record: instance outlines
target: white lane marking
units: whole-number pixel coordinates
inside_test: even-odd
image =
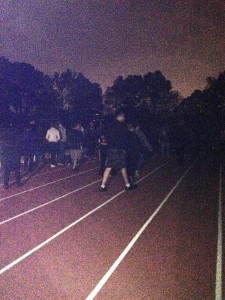
[[[215,295],[215,299],[218,300],[222,300],[222,255],[222,157],[220,160],[220,170],[219,189],[219,194],[218,213],[218,231],[217,250],[217,255],[216,272],[216,276]]]
[[[45,203],[35,207],[31,209],[17,215],[5,220],[0,222],[0,225],[2,225],[18,218],[35,211],[41,208],[51,204],[74,193],[75,193],[84,189],[95,184],[96,183],[100,182],[103,179],[99,179],[86,185],[76,189],[59,197],[56,198]]]
[[[30,178],[34,178],[40,176],[50,174],[61,171],[65,171],[69,169],[70,167],[71,169],[71,165],[69,166],[62,166],[53,170],[42,173],[35,174],[35,171],[33,176],[32,173],[27,176],[23,177],[22,176],[22,181],[24,181]],[[11,181],[8,183],[12,184],[16,182],[15,180]],[[38,169],[40,170],[37,169],[37,172],[41,170],[42,168]],[[0,180],[3,179],[3,175],[2,177],[1,175]],[[1,183],[0,186],[2,186],[5,184]],[[43,168],[45,167],[44,165]]]
[[[87,213],[81,217],[77,220],[67,226],[46,240],[35,247],[18,258],[9,264],[4,267],[0,270],[0,275],[2,274],[16,265],[37,251],[62,234],[70,229],[83,220],[111,202],[126,191],[123,190],[118,193],[97,207]],[[138,182],[140,182],[160,169],[166,165],[167,165],[167,163],[158,167],[139,180]]]
[[[186,175],[187,175],[193,166],[194,165],[193,163],[177,182],[164,199],[158,207],[145,223],[133,238],[114,263],[113,264],[106,273],[101,279],[85,300],[93,300],[97,295],[111,276],[116,269],[123,260],[128,253],[140,237],[144,231],[161,209],[168,200],[172,194],[177,188]]]
[[[35,187],[18,193],[2,198],[0,198],[0,202],[2,202],[4,200],[9,199],[15,197],[19,195],[25,194],[25,193],[33,191],[40,188],[45,187],[52,184],[68,179],[81,175],[93,170],[98,169],[98,167],[94,167],[96,168],[89,169],[79,173],[62,178],[59,179],[42,185],[38,186]]]

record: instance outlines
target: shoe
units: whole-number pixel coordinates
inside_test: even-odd
[[[60,162],[59,161],[58,165],[63,166],[64,166],[64,164]]]
[[[137,188],[137,185],[136,184],[132,184],[129,186],[125,186],[125,191],[128,191],[133,190]]]
[[[76,167],[72,169],[74,173],[75,172],[79,172],[80,169],[77,167]]]
[[[139,178],[140,176],[139,170],[138,172],[136,169],[135,174],[135,178]]]
[[[107,190],[107,188],[106,187],[102,187],[102,185],[99,189],[99,192],[106,192]]]
[[[55,168],[57,166],[52,164],[51,167],[51,168]]]
[[[9,185],[4,185],[4,189],[7,190],[9,189]]]

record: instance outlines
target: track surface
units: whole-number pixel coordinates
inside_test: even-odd
[[[20,188],[13,187],[6,192],[0,186],[0,300],[29,299],[79,300],[84,299],[120,300],[141,299],[192,300],[222,299],[221,287],[224,283],[222,277],[222,238],[224,231],[222,220],[224,215],[225,173],[225,159],[212,156],[204,160],[195,162],[192,166],[178,167],[173,160],[166,163],[157,159],[152,160],[145,168],[136,191],[124,192],[123,181],[119,175],[111,179],[108,192],[101,194],[97,191],[101,181],[97,173],[97,163],[86,163],[80,173],[75,174],[68,168],[62,167],[52,170],[46,167],[33,176]]]

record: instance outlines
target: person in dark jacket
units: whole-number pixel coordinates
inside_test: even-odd
[[[128,132],[127,144],[126,155],[126,164],[127,172],[129,180],[132,184],[134,184],[136,172],[137,170],[138,164],[139,152],[140,154],[143,146],[139,138],[134,131],[134,128],[132,124],[129,124],[128,127],[129,131]]]
[[[15,174],[17,187],[21,185],[20,171],[21,151],[21,142],[20,137],[17,131],[12,129],[7,132],[3,138],[3,148],[2,159],[4,175],[4,188],[7,189],[9,188],[9,181],[11,173],[12,172],[16,173]]]
[[[71,131],[68,135],[68,146],[70,150],[70,154],[72,163],[72,168],[75,172],[79,171],[79,162],[81,158],[83,146],[84,138],[83,132],[81,130],[81,125],[79,122],[75,122]]]
[[[25,145],[26,151],[25,159],[24,163],[25,165],[25,169],[28,171],[32,171],[35,163],[37,167],[39,164],[39,134],[37,130],[36,126],[31,124],[26,133]]]
[[[108,147],[106,138],[105,134],[101,134],[98,140],[99,148],[100,160],[100,164],[99,175],[102,176],[103,176],[105,169],[107,157],[107,151]]]
[[[95,127],[95,125],[93,121],[91,121],[90,120],[89,125],[86,131],[85,138],[85,142],[87,150],[87,155],[90,160],[94,159],[95,157],[96,152],[97,138],[97,131]]]
[[[106,168],[103,177],[102,183],[100,188],[100,192],[104,192],[107,191],[106,184],[112,170],[112,169],[117,170],[121,170],[121,173],[125,182],[125,189],[126,191],[134,189],[136,186],[132,185],[129,181],[126,168],[126,150],[127,146],[128,130],[125,124],[125,113],[121,110],[116,111],[116,116],[112,123],[108,124],[108,129],[106,129],[106,137],[108,145],[108,152],[107,157]]]

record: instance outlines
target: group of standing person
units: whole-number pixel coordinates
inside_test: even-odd
[[[2,158],[1,164],[3,168],[4,189],[9,189],[9,184],[10,174],[15,173],[17,187],[21,185],[21,177],[20,173],[22,156],[24,160],[24,171],[27,173],[31,172],[39,167],[41,163],[45,163],[47,152],[49,155],[51,168],[55,168],[58,164],[61,165],[68,164],[72,165],[72,170],[76,172],[79,171],[79,164],[81,160],[82,151],[84,146],[86,147],[84,130],[80,122],[74,122],[71,129],[67,131],[67,129],[60,123],[54,122],[47,131],[44,138],[44,142],[41,141],[40,134],[35,123],[31,122],[30,125],[23,130],[20,128],[16,127],[11,124],[0,136],[2,152],[1,154]],[[93,154],[93,148],[89,153]]]
[[[22,134],[21,130],[10,127],[0,139],[3,141],[3,149],[2,158],[4,174],[4,186],[7,190],[9,186],[9,180],[11,172],[15,172],[16,183],[19,187],[21,185],[20,170],[21,157],[24,156],[24,168],[26,172],[30,172],[37,168],[40,164],[45,162],[46,154],[48,152],[51,168],[55,168],[58,164],[61,165],[71,164],[73,172],[79,172],[80,164],[85,155],[87,159],[95,159],[98,150],[100,164],[99,169],[99,175],[102,176],[102,182],[99,190],[104,193],[107,189],[107,185],[110,174],[114,174],[120,171],[124,180],[126,191],[136,189],[135,179],[139,177],[146,156],[151,156],[153,152],[153,148],[137,121],[127,121],[125,113],[122,109],[118,109],[113,117],[102,123],[102,126],[97,129],[94,122],[90,121],[86,129],[83,128],[81,122],[77,121],[73,123],[70,129],[65,128],[62,123],[56,122],[52,123],[50,127],[46,132],[44,138],[46,146],[41,148],[41,143],[40,134],[35,123],[32,121]],[[158,134],[158,145],[160,145],[162,159],[169,159],[171,148],[171,137],[167,126],[162,126]],[[183,123],[176,127],[176,151],[178,164],[183,164],[186,144]]]

